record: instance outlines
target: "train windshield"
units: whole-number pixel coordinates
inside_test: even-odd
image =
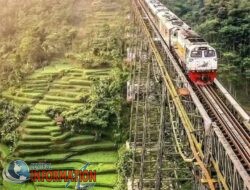
[[[204,52],[204,56],[207,57],[215,57],[215,51],[213,50],[207,50],[205,51]]]
[[[196,58],[201,58],[202,56],[202,51],[198,50],[199,51],[191,51],[191,57]]]

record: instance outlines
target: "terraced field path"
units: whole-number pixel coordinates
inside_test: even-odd
[[[89,93],[91,82],[90,78],[100,77],[104,77],[108,75],[109,69],[90,70],[82,69],[74,65],[64,64],[55,64],[37,71],[26,79],[21,87],[13,89],[12,88],[2,93],[3,97],[16,104],[27,104],[32,108],[27,117],[18,129],[20,133],[20,138],[17,147],[12,155],[13,159],[21,159],[29,163],[45,162],[52,163],[52,169],[79,169],[87,162],[93,164],[87,169],[95,169],[97,172],[97,182],[94,189],[100,189],[104,190],[113,189],[117,180],[116,163],[118,155],[115,146],[113,142],[104,140],[99,142],[94,142],[94,136],[89,134],[80,135],[76,135],[68,131],[63,133],[60,128],[55,122],[45,114],[45,110],[50,106],[58,106],[67,109],[82,106],[81,99],[85,95]],[[65,189],[65,182],[54,182],[50,183],[44,182],[37,182],[33,184],[15,185],[4,182],[4,189],[9,190],[21,189],[52,190],[60,190]],[[71,182],[70,188],[75,189],[75,182]]]

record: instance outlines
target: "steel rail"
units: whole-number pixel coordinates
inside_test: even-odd
[[[156,61],[159,67],[162,74],[162,76],[168,76],[169,81],[171,81],[171,85],[170,86],[175,93],[173,96],[174,98],[178,98],[180,101],[178,93],[177,93],[174,85],[170,76],[171,75],[169,75],[164,62],[160,54],[156,45],[155,44],[155,38],[152,37],[149,30],[148,31],[148,26],[144,23],[143,18],[141,22],[145,25],[145,26],[147,30],[148,34],[147,34],[150,38],[151,41],[149,42],[152,42],[153,46],[151,46],[155,52]],[[150,18],[145,9],[143,6],[144,5],[141,5],[143,9],[145,15],[147,15],[147,19],[149,19],[151,27],[153,28],[154,33],[157,37],[159,39],[163,40],[159,33],[159,32],[156,27],[153,23],[152,19]],[[203,160],[204,156],[203,151],[202,152],[201,146],[195,136],[193,136],[192,136],[197,149],[200,156]],[[187,162],[191,162],[192,159],[190,158],[186,158],[182,152],[182,151],[179,145],[179,152],[183,159]],[[193,126],[188,117],[190,124],[191,125],[187,125],[187,126],[193,135],[194,129],[194,127]],[[178,147],[179,143],[175,138]],[[185,112],[185,110],[181,102],[180,102],[184,110]],[[161,60],[161,62],[159,65],[159,60]]]
[[[196,146],[199,145],[193,142],[197,140],[195,136],[192,132],[192,124],[182,104],[171,78],[168,73],[166,69],[165,64],[158,50],[154,40],[151,35],[145,22],[142,18],[147,15],[147,13],[140,1],[136,0],[132,0],[133,6],[136,13],[140,22],[139,22],[142,26],[149,40],[149,44],[151,47],[158,63],[165,83],[175,105],[178,109],[177,110],[182,122],[188,138],[190,145],[190,147],[193,153],[196,160],[202,171],[211,190],[215,190],[215,188],[213,182],[209,173],[204,163],[203,163],[199,153],[198,153],[200,149],[201,148]],[[151,23],[154,30],[154,27],[152,23],[152,20],[147,16],[148,19]],[[144,15],[140,12],[140,7],[144,14]],[[154,34],[158,34],[157,32]]]
[[[247,144],[247,147],[249,147],[250,147],[250,129],[245,126],[244,124],[242,125],[232,113],[219,96],[218,94],[212,86],[210,87],[209,87],[212,92],[217,99],[220,103],[221,105],[228,115],[228,119],[233,123],[235,124],[235,129],[236,129],[238,133],[244,141],[245,144]],[[250,149],[248,148],[248,149],[249,155],[249,160],[250,158]]]
[[[211,118],[213,119],[213,129],[226,150],[228,155],[235,166],[237,171],[241,177],[244,182],[245,187],[249,187],[250,182],[249,174],[249,170],[246,169],[246,161],[242,162],[242,157],[239,157],[239,153],[238,150],[242,148],[244,149],[242,145],[236,144],[238,145],[237,149],[234,144],[232,146],[232,140],[230,139],[230,135],[233,135],[234,139],[234,143],[240,143],[244,139],[240,139],[241,136],[239,134],[235,136],[234,133],[237,133],[238,128],[242,127],[239,122],[222,100],[219,96],[217,92],[213,90],[214,86],[207,86],[203,87],[194,85],[197,94],[205,107],[207,106],[207,109]],[[216,160],[213,154],[211,160],[216,171],[221,171]],[[232,120],[238,124],[234,126],[232,126],[236,123],[230,123]],[[247,152],[243,150],[243,152],[249,154],[249,147]],[[243,159],[249,160],[249,155]],[[228,127],[231,125],[230,127],[236,127],[236,129]],[[243,125],[247,131],[249,129]],[[221,182],[226,183],[225,179]],[[212,88],[212,93],[209,89]],[[221,108],[221,104],[224,106]],[[216,102],[219,101],[219,103]]]
[[[210,98],[210,104],[216,117],[220,124],[220,126],[219,126],[224,134],[225,137],[228,137],[228,141],[233,143],[232,147],[239,158],[239,159],[249,174],[250,170],[250,147],[249,134],[244,128],[232,114],[218,95],[214,88],[215,87],[209,86],[201,88],[206,95],[209,100]]]
[[[212,160],[213,166],[214,166],[219,178],[222,183],[224,188],[227,189],[228,189],[228,187],[226,183],[225,178],[220,174],[222,174],[217,165],[217,162],[214,160]],[[236,168],[239,173],[241,173],[242,177],[246,180],[248,181],[247,178],[243,177],[245,175],[243,171],[240,171],[243,169],[243,164],[240,168],[242,169]],[[155,35],[160,39],[158,39],[161,43],[161,45],[164,45],[162,41],[162,39],[160,35],[158,34],[159,35]],[[144,16],[143,15],[144,19],[142,19],[142,23],[143,21],[146,22],[144,21],[151,18]],[[234,156],[233,158],[229,157],[234,160],[234,164],[235,163],[235,161],[237,166],[237,162],[238,162]],[[155,33],[155,30],[158,30],[156,26],[151,26],[156,28],[154,30]],[[202,151],[201,154],[199,156],[203,157]],[[167,54],[170,54],[168,53],[170,52],[166,51]],[[228,149],[230,147],[227,146],[226,148]],[[150,31],[148,31],[148,32],[150,36]],[[230,151],[232,150],[233,152],[232,146]],[[144,23],[146,26],[147,28],[147,24]],[[149,23],[152,25],[155,25],[151,23]],[[248,129],[247,127],[244,129]],[[230,114],[232,114],[231,111]],[[218,135],[217,132],[216,135]],[[165,51],[165,46],[164,49]],[[237,157],[236,154],[235,156]],[[175,64],[174,66],[176,66]],[[223,146],[225,146],[224,144]],[[228,151],[230,150],[226,150]],[[152,20],[151,21],[152,23]],[[162,70],[161,71],[162,73]],[[196,143],[195,144],[196,146]],[[199,151],[199,148],[198,149]],[[200,151],[199,152],[200,154]],[[239,161],[240,163],[240,160]],[[243,175],[242,173],[243,172]]]
[[[229,102],[233,109],[233,111],[236,111],[237,117],[238,117],[244,122],[249,124],[250,118],[250,117],[236,101],[230,94],[222,85],[216,78],[214,82],[214,83],[216,86],[220,91],[226,99]],[[247,128],[250,130],[250,127]]]

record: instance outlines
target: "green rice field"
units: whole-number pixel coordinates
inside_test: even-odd
[[[117,174],[116,163],[118,158],[117,151],[115,144],[109,140],[105,140],[94,142],[94,136],[90,134],[74,134],[70,131],[62,132],[59,126],[55,122],[45,114],[45,110],[51,106],[59,106],[65,109],[73,109],[83,105],[80,100],[84,95],[89,93],[91,82],[90,78],[107,76],[110,69],[87,70],[68,64],[54,64],[37,71],[26,79],[21,87],[13,88],[2,93],[2,97],[17,105],[21,105],[26,104],[31,106],[31,110],[26,118],[18,129],[20,136],[17,146],[12,155],[9,155],[9,149],[3,145],[0,145],[1,162],[5,165],[7,154],[9,160],[21,159],[25,161],[29,164],[32,163],[43,162],[52,163],[52,169],[60,170],[73,169],[80,169],[85,163],[90,162],[91,164],[88,169],[97,170],[97,181],[94,189],[106,190],[113,189],[117,181]],[[4,181],[0,189],[7,190],[61,190],[65,189],[65,182],[40,182],[20,184],[15,184]],[[74,189],[76,184],[72,182],[68,189]]]

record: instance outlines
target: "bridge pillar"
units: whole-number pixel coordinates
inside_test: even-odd
[[[169,107],[172,106],[170,99],[168,101],[169,93],[165,86],[154,56],[147,42],[141,34],[139,30],[137,30],[136,47],[129,48],[135,50],[135,59],[133,60],[130,83],[133,90],[133,98],[131,104],[130,137],[130,147],[133,153],[132,160],[132,167],[130,183],[131,185],[131,189],[140,189],[140,190],[149,188],[160,189],[180,189],[185,186],[189,187],[194,179],[189,168],[192,166],[185,163],[179,154],[174,141],[174,132],[172,126],[172,122],[181,131],[180,123],[177,117],[176,121],[171,121]],[[184,135],[179,135],[183,140],[183,147],[187,146],[186,140]],[[176,110],[172,110],[174,115],[176,115]]]

